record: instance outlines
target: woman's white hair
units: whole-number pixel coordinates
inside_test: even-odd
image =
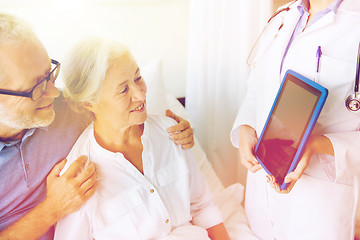
[[[64,83],[63,91],[64,95],[74,106],[74,104],[79,108],[83,102],[97,103],[98,96],[108,69],[114,60],[126,54],[131,55],[127,47],[119,43],[101,38],[91,38],[80,42],[74,46],[65,60],[63,69]]]

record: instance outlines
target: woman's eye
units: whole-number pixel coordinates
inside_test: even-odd
[[[127,92],[128,90],[128,86],[127,86],[122,90],[121,89],[120,94],[123,94]]]
[[[136,81],[134,82],[137,82],[142,80],[142,76],[140,76],[134,80]]]

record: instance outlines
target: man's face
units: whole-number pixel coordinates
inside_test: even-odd
[[[51,64],[51,60],[42,44],[36,39],[32,40],[25,40],[15,43],[0,43],[0,66],[2,77],[0,84],[1,89],[26,92],[31,90],[34,85],[44,79],[50,71]],[[7,129],[17,129],[22,130],[37,127],[47,126],[53,121],[55,114],[53,108],[53,101],[59,94],[59,92],[51,81],[49,81],[45,91],[41,97],[35,101],[31,100],[30,98],[24,97],[5,95],[0,94],[0,128]]]

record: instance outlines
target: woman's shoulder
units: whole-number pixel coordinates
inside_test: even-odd
[[[66,158],[67,160],[66,164],[62,171],[60,175],[62,175],[76,159],[83,155],[88,155],[89,151],[89,147],[90,135],[91,133],[92,135],[93,127],[91,123],[81,134],[73,146]]]
[[[147,122],[150,128],[154,128],[158,130],[167,132],[167,129],[172,126],[173,126],[178,123],[173,119],[164,115],[160,115],[150,114],[148,116]]]

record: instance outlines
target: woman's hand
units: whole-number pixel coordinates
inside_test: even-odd
[[[295,170],[291,172],[285,177],[284,182],[289,184],[287,188],[281,191],[279,185],[276,181],[275,177],[268,175],[267,177],[270,184],[275,190],[276,192],[281,193],[288,193],[291,191],[295,184],[301,177],[304,172],[308,166],[311,158],[314,153],[326,154],[334,156],[334,150],[331,141],[327,137],[320,135],[312,135],[309,139],[306,145],[305,149],[301,158]]]
[[[193,147],[194,146],[194,142],[193,131],[191,127],[189,122],[173,113],[171,110],[167,109],[166,112],[166,116],[173,118],[174,120],[178,122],[178,124],[167,129],[167,130],[170,135],[170,139],[174,141],[176,145],[181,145],[182,149],[189,149]]]
[[[239,153],[241,162],[246,168],[252,172],[255,172],[262,168],[261,166],[254,155],[254,149],[258,140],[255,129],[247,125],[242,125],[241,124],[240,129],[240,130]]]

